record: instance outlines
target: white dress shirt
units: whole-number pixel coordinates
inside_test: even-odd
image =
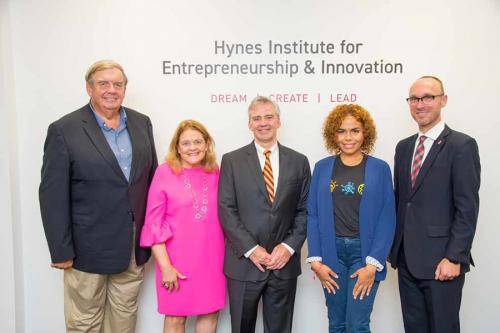
[[[279,172],[279,147],[276,142],[271,148],[267,149],[262,147],[255,142],[254,143],[257,151],[257,155],[259,159],[260,164],[262,171],[264,168],[266,158],[265,155],[265,151],[269,150],[271,151],[270,156],[270,160],[273,174],[274,190],[276,195],[277,188],[278,184]]]
[[[421,136],[425,135],[427,137],[424,141],[424,154],[422,158],[422,166],[433,144],[437,139],[444,129],[445,128],[445,124],[443,120],[442,120],[432,128],[425,133],[419,132],[417,138],[415,142],[413,155],[412,160],[412,166],[413,164],[413,160],[415,155],[415,151],[418,144],[418,142]]]
[[[265,158],[265,153],[267,150],[271,150],[270,158],[271,166],[273,173],[274,193],[275,195],[278,187],[279,169],[279,147],[277,141],[273,146],[268,149],[263,148],[254,141],[255,146],[257,151],[257,157],[258,155],[260,165],[262,170],[264,169],[266,157]],[[281,244],[293,255],[295,251],[287,243],[282,242]],[[247,259],[257,247],[256,245],[244,254]]]

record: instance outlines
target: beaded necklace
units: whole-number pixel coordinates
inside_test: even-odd
[[[208,198],[208,182],[207,178],[204,173],[202,177],[201,192],[202,192],[201,207],[198,201],[198,197],[197,193],[193,189],[193,187],[187,174],[183,169],[182,173],[183,177],[183,182],[185,187],[189,192],[191,196],[192,200],[193,207],[195,212],[194,217],[197,220],[202,220],[205,216],[207,212]]]

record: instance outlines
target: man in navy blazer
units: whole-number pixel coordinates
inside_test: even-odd
[[[86,75],[86,88],[90,98],[90,103],[56,121],[49,126],[44,148],[44,153],[39,192],[41,214],[52,261],[52,267],[64,270],[66,332],[135,332],[138,292],[143,279],[143,266],[150,256],[149,250],[139,247],[139,238],[144,219],[148,190],[157,162],[151,123],[148,117],[121,105],[125,94],[127,79],[122,67],[114,61],[104,60],[91,65]]]
[[[441,109],[446,106],[447,98],[441,81],[437,77],[425,76],[419,79],[411,86],[407,100],[409,104],[412,117],[418,123],[419,133],[403,140],[398,143],[395,154],[394,176],[397,212],[397,222],[396,233],[390,256],[391,265],[398,270],[398,277],[405,331],[410,333],[415,332],[443,333],[460,331],[459,313],[465,274],[472,262],[471,249],[476,227],[479,206],[480,166],[478,147],[475,140],[467,135],[450,129],[441,119]]]

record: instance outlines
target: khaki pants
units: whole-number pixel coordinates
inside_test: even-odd
[[[78,332],[107,333],[133,333],[135,329],[138,309],[137,298],[144,274],[144,266],[138,267],[135,262],[134,246],[128,269],[123,273],[104,275],[83,272],[72,268],[64,272],[64,304],[66,327],[67,332],[74,333]]]

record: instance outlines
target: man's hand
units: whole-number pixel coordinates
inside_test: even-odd
[[[351,275],[351,279],[358,278],[354,287],[353,288],[353,296],[355,301],[359,295],[360,300],[363,300],[364,296],[369,296],[371,290],[374,283],[376,271],[376,267],[369,264],[359,269]]]
[[[265,272],[265,268],[262,266],[267,266],[271,260],[271,256],[264,248],[259,245],[258,245],[249,257],[249,258],[260,271]]]
[[[328,293],[336,294],[335,288],[340,289],[338,284],[333,278],[338,279],[338,275],[328,266],[319,262],[311,262],[311,268],[315,273],[318,278],[321,282],[322,286],[326,289]]]
[[[452,280],[460,275],[460,269],[461,267],[460,263],[455,264],[451,262],[446,258],[443,258],[438,265],[435,272],[435,280],[443,281]]]
[[[69,260],[63,262],[55,263],[51,263],[51,267],[55,268],[60,269],[66,270],[72,268],[73,264],[73,259],[69,259]]]
[[[289,250],[282,244],[278,244],[273,250],[270,256],[270,261],[268,265],[267,264],[267,269],[274,270],[283,268],[288,262],[291,256],[291,254]]]

